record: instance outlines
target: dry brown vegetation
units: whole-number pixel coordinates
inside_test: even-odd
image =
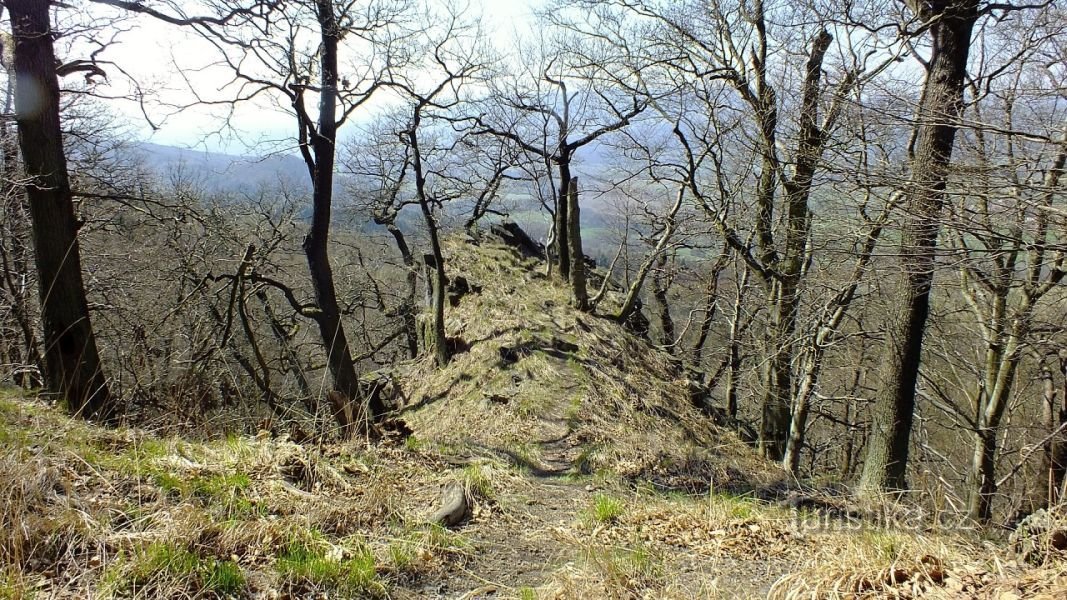
[[[2,478],[13,483],[0,498],[0,517],[3,521],[1,598],[99,597],[311,597],[694,598],[853,598],[857,597],[1008,598],[1059,597],[1067,588],[1064,563],[1054,560],[1035,568],[1012,558],[1003,548],[949,532],[917,533],[842,522],[840,529],[816,527],[829,522],[776,504],[728,493],[668,494],[604,471],[594,477],[539,477],[494,460],[463,460],[408,443],[369,447],[359,443],[309,448],[266,435],[200,441],[188,438],[161,438],[137,429],[105,430],[71,419],[30,399],[6,391],[2,406]],[[424,523],[442,481],[461,479],[476,502],[472,517],[454,532]]]
[[[399,365],[391,374],[403,391],[401,414],[415,433],[378,442],[296,444],[285,435],[167,435],[134,428],[99,429],[12,389],[0,401],[0,479],[9,483],[0,495],[0,598],[104,597],[397,598],[969,598],[1059,598],[1067,591],[1067,563],[1055,556],[1035,566],[1014,558],[1002,543],[981,540],[971,532],[939,529],[932,518],[903,525],[853,514],[848,499],[827,496],[812,507],[772,498],[786,487],[778,470],[691,404],[683,375],[662,353],[608,321],[579,314],[568,306],[564,287],[549,281],[505,247],[453,241],[449,246],[451,274],[484,286],[449,312],[448,333],[468,347],[444,369],[434,370],[428,358]],[[444,482],[462,481],[473,506],[470,517],[453,531],[426,522]]]

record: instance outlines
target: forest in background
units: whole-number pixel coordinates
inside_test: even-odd
[[[448,237],[481,238],[492,224],[516,218],[544,244],[547,271],[575,308],[627,326],[669,354],[692,385],[698,406],[741,432],[762,455],[803,481],[846,484],[865,494],[907,489],[920,501],[980,524],[1010,524],[1036,509],[1061,503],[1067,468],[1067,357],[1063,279],[1067,208],[1063,193],[1067,14],[1052,2],[824,2],[585,0],[552,4],[516,48],[497,48],[479,17],[463,5],[399,0],[243,0],[63,3],[3,1],[5,93],[0,259],[0,378],[63,398],[72,412],[96,420],[252,431],[294,423],[318,436],[370,435],[395,407],[381,391],[394,366],[431,358],[441,369],[465,349],[449,331],[450,296],[460,283],[449,276]],[[269,107],[291,113],[292,138],[273,142],[266,155],[298,155],[302,176],[219,191],[181,163],[154,170],[111,105],[140,102],[151,120],[153,95],[133,80],[119,99],[108,85],[125,77],[122,35],[146,19],[207,40],[214,52],[203,61],[229,73],[221,89],[188,89],[188,106]],[[175,87],[205,65],[175,56]]]

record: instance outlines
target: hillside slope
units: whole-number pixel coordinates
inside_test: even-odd
[[[648,481],[663,489],[685,491],[739,491],[768,486],[784,477],[777,467],[761,460],[729,430],[719,427],[692,402],[691,383],[671,356],[607,318],[580,313],[568,305],[568,289],[545,276],[543,264],[503,244],[488,241],[478,245],[455,238],[447,244],[449,276],[473,289],[446,310],[446,332],[463,349],[446,368],[437,369],[429,358],[400,374],[406,405],[401,412],[419,439],[448,447],[466,448],[472,454],[506,457],[538,474],[593,474],[603,469],[635,481]]]
[[[402,390],[401,416],[415,433],[373,442],[299,444],[270,432],[205,439],[197,432],[171,436],[128,427],[105,429],[71,418],[22,390],[0,389],[0,563],[0,600],[31,598],[356,598],[441,599],[702,598],[1061,598],[1067,596],[1067,561],[1055,556],[1032,566],[965,530],[944,530],[931,518],[907,519],[890,510],[874,521],[835,510],[769,500],[761,490],[782,488],[780,472],[693,405],[685,377],[664,354],[608,320],[577,313],[567,306],[565,290],[545,278],[536,264],[497,244],[474,246],[455,239],[448,244],[450,276],[475,288],[448,310],[448,332],[464,350],[443,370],[427,359],[396,366],[392,375]],[[450,529],[430,521],[445,491],[458,489],[466,507],[463,519]]]

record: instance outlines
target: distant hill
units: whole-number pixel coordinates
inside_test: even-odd
[[[266,186],[275,186],[281,183],[301,192],[310,192],[310,185],[306,166],[300,158],[292,155],[279,155],[264,157],[254,157],[211,152],[144,142],[133,144],[131,149],[149,170],[166,180],[180,173],[183,178],[188,178],[207,192],[218,193],[252,193]]]
[[[251,194],[283,184],[299,194],[310,194],[311,188],[306,167],[301,158],[293,155],[278,155],[263,157],[229,154],[143,142],[130,145],[130,154],[164,182],[179,176],[209,194]],[[605,259],[613,254],[617,243],[611,233],[617,218],[607,196],[591,192],[584,197],[582,204],[582,221],[587,253]],[[499,207],[538,239],[546,239],[550,220],[538,201],[518,184],[513,184],[502,196]],[[590,181],[594,174],[608,168],[604,147],[593,147],[586,150],[587,159],[582,161],[576,172],[585,181]],[[417,231],[423,227],[421,213],[414,207],[407,207],[397,223],[406,231]],[[445,224],[457,226],[463,223],[470,203],[456,202],[446,208],[451,217]],[[352,219],[346,209],[339,205],[336,214],[348,225],[360,223],[362,218]],[[359,228],[368,231],[381,230],[367,218]],[[339,200],[344,191],[343,179],[339,177],[336,187]],[[310,217],[310,203],[304,216]]]

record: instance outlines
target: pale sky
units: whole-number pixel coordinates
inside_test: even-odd
[[[175,67],[175,63],[187,66],[209,64],[218,53],[206,42],[173,26],[147,18],[137,18],[129,23],[131,29],[118,37],[119,45],[106,55],[140,82],[142,89],[153,90],[154,100],[172,104],[186,103],[191,99],[183,90],[188,88]],[[116,101],[108,104],[142,140],[162,144],[236,153],[248,152],[240,142],[208,135],[218,130],[225,109],[204,107],[186,109],[177,114],[158,106],[149,106],[149,114],[162,126],[154,132],[135,103]],[[530,33],[533,27],[533,9],[542,4],[541,0],[470,0],[470,14],[482,13],[484,26],[500,51],[512,51],[515,37]],[[279,109],[271,110],[267,105],[238,107],[230,117],[230,123],[239,130],[246,141],[262,139],[288,139],[294,136],[295,128],[292,116]],[[229,80],[225,68],[186,73],[195,88],[202,91],[204,97],[226,97],[216,91]],[[121,94],[129,83],[120,75],[111,77],[111,82],[99,88],[102,92],[115,95]],[[356,116],[356,121],[370,117],[375,109],[371,106],[362,108],[363,114]],[[100,10],[90,4],[90,10]]]

